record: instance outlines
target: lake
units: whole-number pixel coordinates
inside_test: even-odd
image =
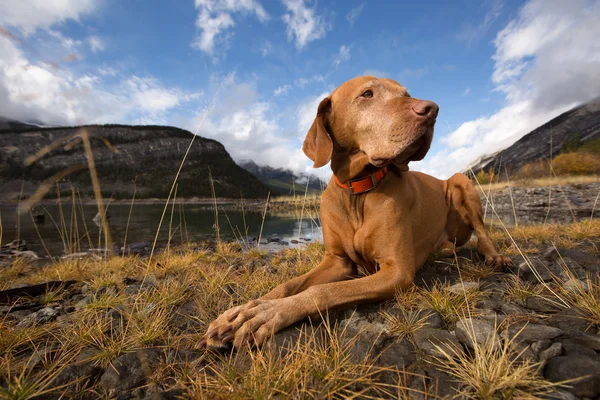
[[[54,205],[36,206],[34,213],[44,213],[44,223],[34,223],[32,215],[28,213],[18,216],[17,206],[0,206],[2,225],[2,245],[16,239],[25,240],[28,248],[42,256],[47,255],[58,256],[66,252],[85,251],[91,248],[98,248],[98,239],[100,230],[93,221],[97,213],[96,205],[77,205],[74,213],[72,205]],[[282,214],[268,214],[263,220],[262,212],[252,211],[224,211],[219,209],[218,223],[221,239],[228,240],[258,238],[262,226],[262,242],[274,235],[285,241],[302,238],[321,240],[322,236],[319,220],[304,216],[301,221],[294,213]],[[165,204],[137,204],[132,208],[127,204],[109,204],[108,209],[110,229],[113,242],[119,246],[139,242],[153,242],[160,220]],[[173,209],[169,206],[160,230],[158,244],[166,244],[171,235],[171,243],[177,244],[188,241],[202,241],[216,238],[215,211],[205,205],[186,204],[182,205],[177,204]]]

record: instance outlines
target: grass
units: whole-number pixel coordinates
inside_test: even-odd
[[[71,278],[82,283],[43,294],[37,300],[47,304],[75,305],[81,298],[78,288],[85,284],[88,303],[54,322],[22,329],[14,327],[18,321],[5,316],[0,322],[0,386],[11,393],[9,398],[32,398],[32,394],[50,391],[49,383],[60,367],[47,360],[44,367],[32,368],[27,363],[36,347],[51,348],[68,355],[63,366],[79,362],[90,362],[103,368],[110,368],[121,355],[149,348],[161,350],[164,358],[147,378],[148,385],[158,390],[179,389],[188,398],[346,398],[354,396],[365,398],[392,397],[418,390],[407,383],[412,379],[423,380],[428,386],[420,391],[436,397],[428,378],[410,375],[415,371],[400,371],[376,364],[372,359],[357,359],[353,351],[360,334],[351,334],[332,321],[310,327],[305,323],[294,340],[285,347],[268,345],[260,349],[242,349],[238,352],[221,354],[199,351],[196,346],[211,321],[228,308],[261,296],[277,285],[312,268],[320,262],[325,252],[321,243],[310,244],[304,250],[288,249],[272,255],[256,249],[248,251],[238,244],[222,242],[213,247],[203,245],[172,247],[169,252],[156,253],[151,261],[133,256],[94,259],[58,260],[44,268],[30,269],[22,260],[0,271],[0,281],[9,280],[11,286]],[[459,383],[461,393],[471,398],[535,396],[551,386],[533,373],[540,367],[532,363],[514,364],[508,348],[493,354],[484,347],[469,354],[442,359],[445,366],[434,364],[449,374]],[[457,294],[447,291],[448,284],[435,280],[397,293],[392,305],[402,311],[391,313],[388,304],[383,304],[380,316],[386,320],[389,331],[397,340],[408,339],[426,324],[421,310],[436,310],[448,328],[465,315],[476,315],[475,305],[488,294],[476,289]],[[509,232],[519,241],[534,242],[540,246],[579,235],[594,238],[599,233],[595,221],[562,226],[560,230],[552,225],[541,228],[515,228]],[[570,293],[556,291],[566,304],[582,310],[594,327],[600,325],[599,287],[592,285],[590,290]],[[539,292],[539,287],[514,279],[503,294],[508,302],[518,302]],[[69,396],[90,395],[95,389],[72,381],[68,386],[51,391]],[[485,278],[483,262],[457,260],[464,278],[469,267],[474,270],[469,278]],[[440,260],[432,259],[429,266],[435,267]]]
[[[561,385],[549,382],[543,378],[539,372],[543,365],[529,360],[519,360],[518,353],[515,349],[514,342],[508,340],[503,343],[499,350],[495,348],[496,344],[490,340],[480,344],[473,340],[474,346],[472,353],[455,352],[446,347],[436,346],[437,350],[441,353],[442,357],[432,357],[431,363],[453,377],[459,385],[454,398],[475,398],[484,400],[503,399],[533,399],[543,397]],[[467,330],[472,337],[473,333]]]
[[[600,175],[587,175],[585,176],[562,176],[531,179],[517,180],[512,180],[509,182],[497,182],[489,184],[482,184],[482,189],[486,191],[495,191],[504,189],[509,186],[514,187],[543,187],[573,184],[584,184],[600,182]]]

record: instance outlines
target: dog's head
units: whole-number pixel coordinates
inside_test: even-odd
[[[438,112],[438,106],[432,102],[412,98],[404,87],[391,79],[380,79],[370,76],[365,76],[352,79],[339,86],[333,93],[320,102],[315,120],[308,132],[302,150],[314,163],[315,168],[321,167],[331,160],[334,171],[340,164],[357,157],[362,159],[365,165],[370,164],[379,168],[392,163],[404,169],[409,162],[421,160],[429,149],[433,135],[433,129]]]

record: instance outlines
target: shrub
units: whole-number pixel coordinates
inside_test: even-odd
[[[496,175],[493,169],[491,167],[486,173],[483,169],[479,171],[476,175],[476,180],[480,185],[487,184],[488,184],[494,181],[496,177]]]
[[[552,162],[554,170],[557,175],[585,175],[598,174],[600,171],[600,155],[584,152],[560,154]]]
[[[579,151],[593,154],[600,155],[600,139],[595,139],[597,140],[589,141],[585,142],[580,148]]]
[[[564,141],[561,147],[560,153],[563,154],[572,153],[578,151],[580,147],[582,147],[583,144],[578,133],[576,135]]]
[[[519,170],[517,174],[517,179],[537,179],[547,177],[552,175],[550,168],[549,162],[545,160],[538,160],[526,164],[522,166]]]

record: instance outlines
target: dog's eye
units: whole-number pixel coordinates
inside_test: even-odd
[[[370,98],[374,97],[373,96],[373,91],[371,90],[368,90],[364,91],[361,95],[361,97]]]

